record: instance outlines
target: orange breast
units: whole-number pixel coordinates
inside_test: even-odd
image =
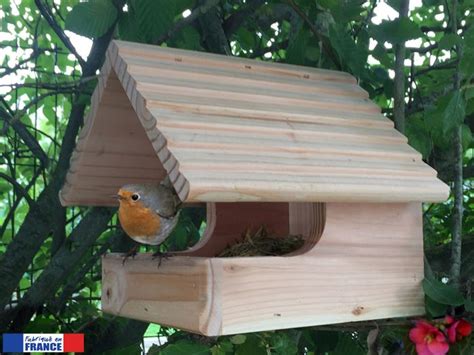
[[[120,204],[119,213],[119,219],[122,227],[128,235],[132,237],[136,236],[147,237],[151,237],[157,234],[160,228],[160,217],[147,208],[140,204],[131,205],[130,203],[124,202]]]

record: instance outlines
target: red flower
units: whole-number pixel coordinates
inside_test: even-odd
[[[443,355],[448,352],[449,348],[446,337],[438,328],[430,324],[425,321],[417,321],[415,328],[411,329],[409,333],[410,340],[416,345],[416,350],[418,355]]]
[[[448,327],[447,332],[448,338],[450,343],[454,343],[457,341],[461,340],[462,338],[470,335],[472,331],[472,325],[468,322],[463,319],[461,319],[454,322],[448,322],[446,323],[451,325]]]

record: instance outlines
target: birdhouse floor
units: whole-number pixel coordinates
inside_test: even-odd
[[[163,261],[161,265],[148,254],[141,254],[122,265],[123,255],[109,254],[103,257],[102,307],[105,312],[175,327],[211,336],[403,316],[421,315],[425,311],[421,283],[423,278],[422,213],[420,203],[375,204],[363,203],[276,203],[272,204],[254,203],[208,204],[208,230],[198,245],[182,254]],[[302,249],[288,256],[213,258],[247,226],[258,226],[263,223],[277,235],[300,234],[306,239]]]

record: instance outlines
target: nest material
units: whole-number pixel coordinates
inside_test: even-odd
[[[242,240],[234,244],[229,246],[220,253],[217,257],[259,256],[277,256],[287,254],[297,250],[303,246],[304,242],[304,238],[300,235],[290,235],[286,237],[269,237],[267,231],[263,225],[253,235],[248,229],[244,234]]]

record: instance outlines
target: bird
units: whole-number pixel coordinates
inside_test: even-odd
[[[118,215],[120,224],[127,235],[136,242],[149,245],[160,245],[168,238],[176,226],[179,219],[181,202],[172,185],[168,178],[167,178],[160,183],[154,184],[127,184],[121,187],[116,196],[119,202],[119,206]],[[136,246],[126,254],[123,263],[130,257],[136,256],[137,246]],[[158,250],[152,257],[160,256],[160,265],[162,257],[170,256]]]

